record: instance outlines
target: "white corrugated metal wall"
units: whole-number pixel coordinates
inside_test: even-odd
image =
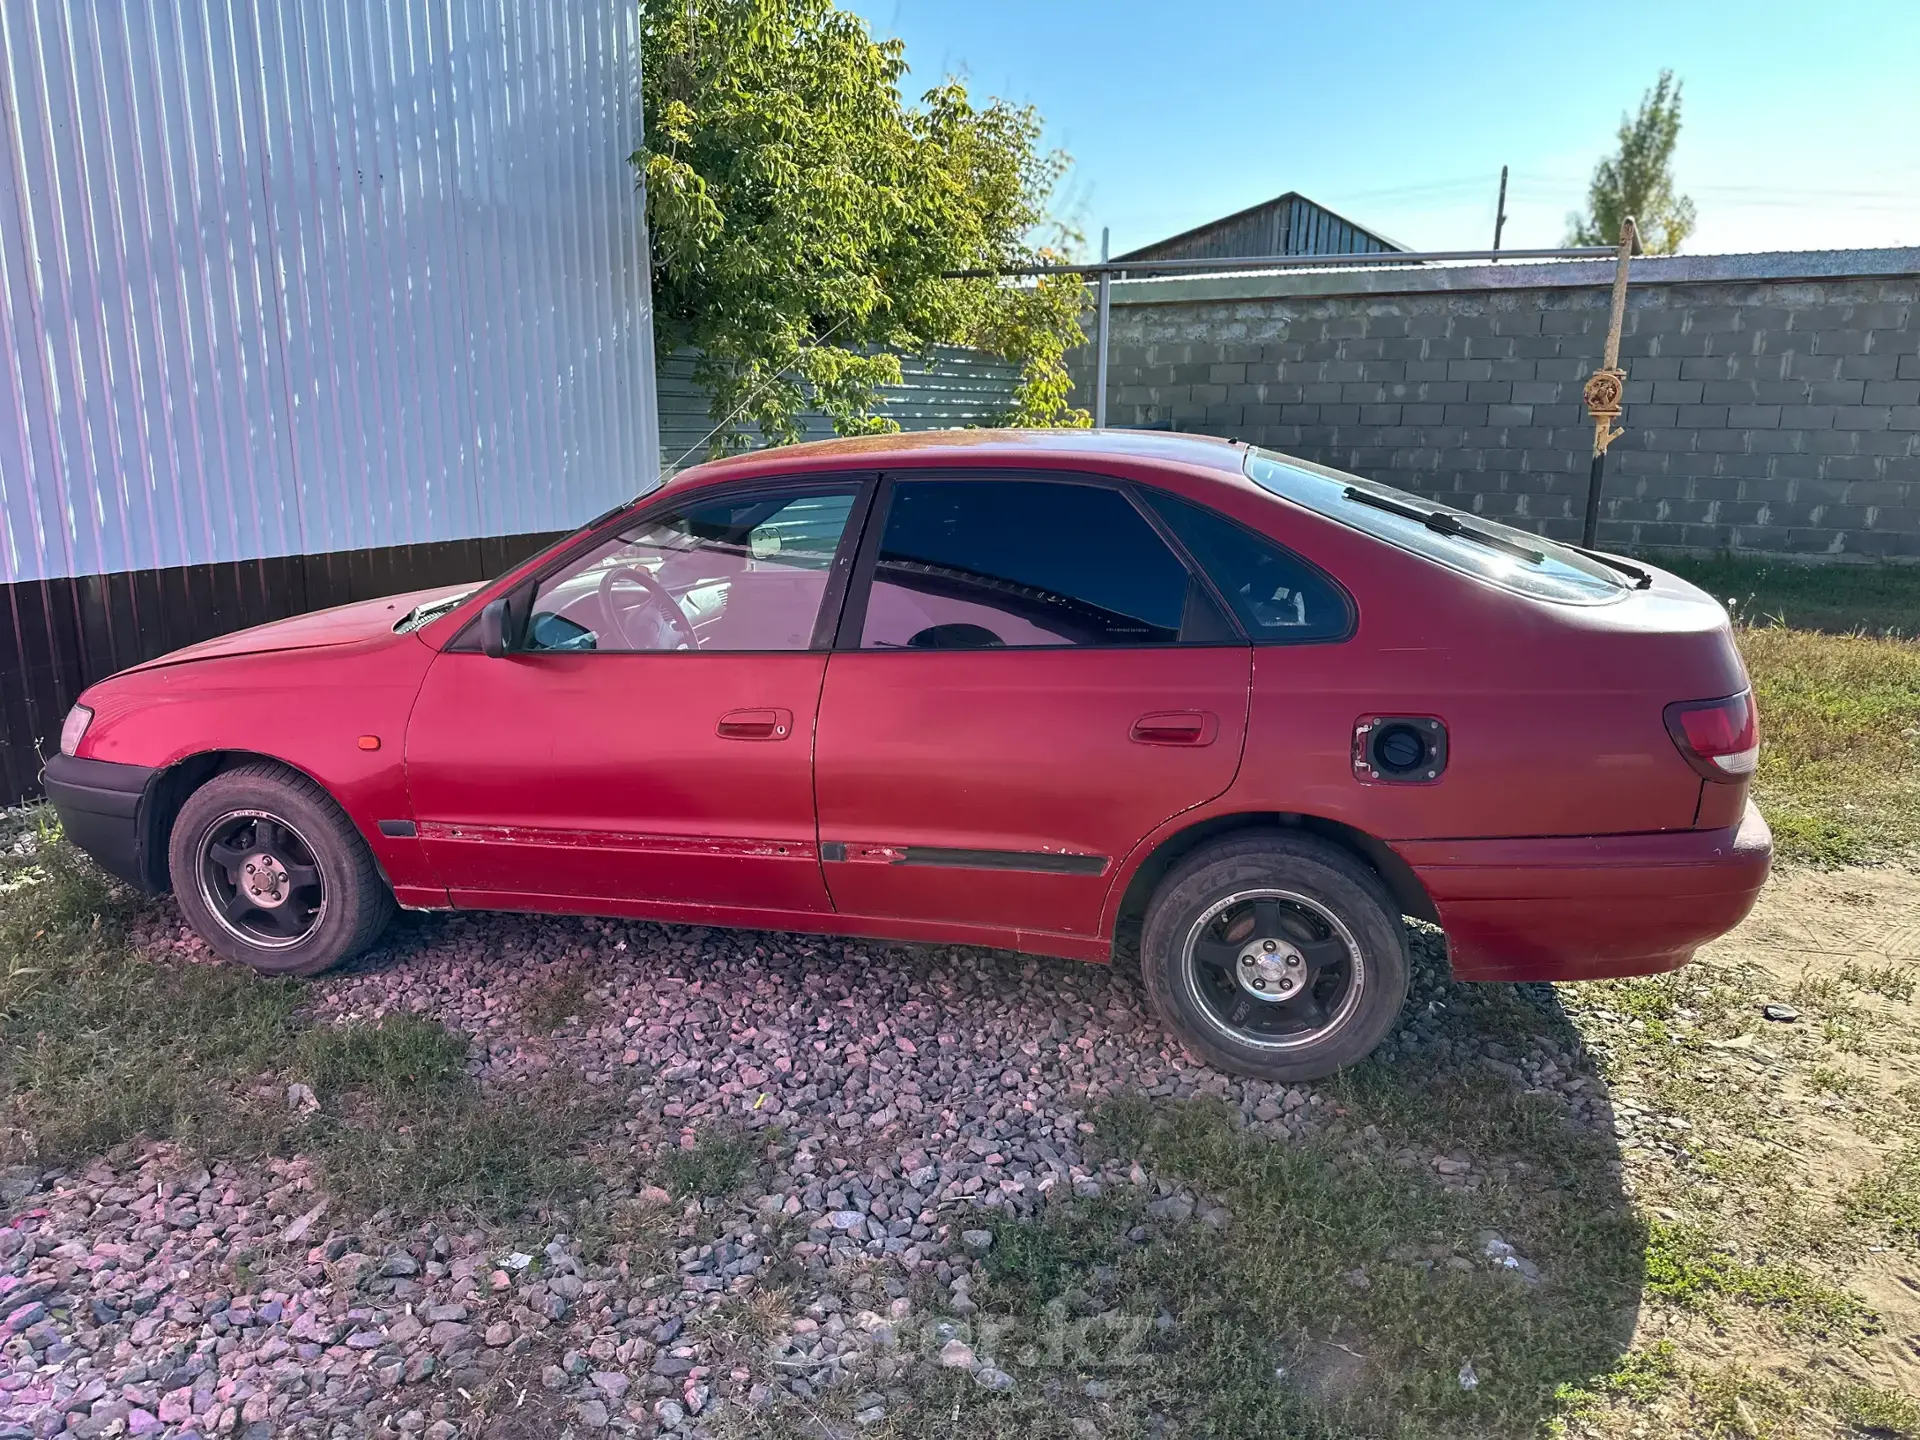
[[[640,141],[637,5],[622,0],[0,0],[0,583],[566,529],[653,483],[659,450],[642,207],[626,157]]]

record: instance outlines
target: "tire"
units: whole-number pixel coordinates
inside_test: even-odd
[[[1367,1056],[1387,1034],[1405,1004],[1409,980],[1407,941],[1398,906],[1377,874],[1343,850],[1310,836],[1260,834],[1224,839],[1188,855],[1163,879],[1147,907],[1140,947],[1140,970],[1150,997],[1165,1023],[1193,1054],[1215,1068],[1239,1075],[1287,1083],[1320,1079]]]
[[[392,919],[396,906],[365,842],[332,797],[306,777],[273,762],[251,762],[215,776],[189,796],[175,820],[169,842],[169,868],[176,901],[194,930],[219,954],[270,976],[312,976],[359,954],[372,944]]]

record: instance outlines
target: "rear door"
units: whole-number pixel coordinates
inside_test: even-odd
[[[1168,818],[1225,792],[1237,770],[1246,723],[1251,652],[1211,594],[1123,486],[1094,479],[1000,475],[940,476],[906,473],[885,479],[869,524],[821,698],[815,776],[823,867],[836,910],[849,915],[988,924],[1078,936],[1094,934],[1114,869],[1138,841]]]

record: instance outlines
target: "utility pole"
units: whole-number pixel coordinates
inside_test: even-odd
[[[1098,276],[1096,386],[1094,426],[1103,430],[1107,424],[1107,408],[1111,272],[1104,268],[1109,257],[1110,227],[1103,227],[1101,251],[1102,268]]]
[[[1494,251],[1500,250],[1502,234],[1506,220],[1506,201],[1508,182],[1508,167],[1503,164],[1500,179],[1495,228],[1492,247]]]
[[[1630,257],[1638,247],[1637,227],[1632,216],[1623,218],[1616,256],[1616,269],[1612,287],[1610,313],[1602,366],[1589,379],[1582,394],[1595,426],[1590,476],[1581,543],[1589,549],[1595,546],[1603,483],[1605,454],[1608,446],[1624,432],[1611,424],[1621,413],[1625,373],[1618,365]]]

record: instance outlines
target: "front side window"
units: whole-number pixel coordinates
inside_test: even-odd
[[[581,556],[538,585],[524,645],[532,651],[802,651],[810,645],[834,557],[856,497],[854,487],[700,503],[649,520]]]
[[[1212,510],[1159,491],[1147,491],[1145,499],[1214,582],[1247,633],[1255,642],[1298,643],[1344,639],[1352,627],[1349,604],[1336,586],[1295,555]]]
[[[964,479],[895,482],[871,586],[860,641],[862,649],[971,649],[1005,647],[1132,646],[1176,643],[1189,619],[1189,572],[1124,495],[1106,487],[1049,481]]]
[[[1523,595],[1567,604],[1604,604],[1623,598],[1632,589],[1628,574],[1545,537],[1440,504],[1390,486],[1286,456],[1249,447],[1244,473],[1263,489],[1345,525],[1447,567]]]

